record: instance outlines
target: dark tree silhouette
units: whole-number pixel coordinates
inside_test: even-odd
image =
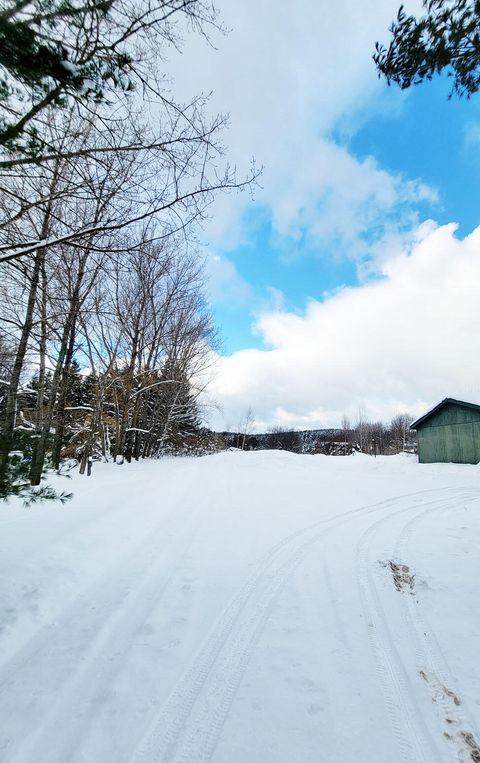
[[[373,56],[379,75],[385,77],[390,85],[392,81],[404,89],[427,80],[432,80],[434,76],[446,72],[453,81],[451,94],[469,97],[478,91],[480,83],[480,0],[422,0],[426,13],[418,19],[412,15],[408,15],[402,5],[399,10],[396,21],[390,27],[392,38],[387,48],[378,42]]]

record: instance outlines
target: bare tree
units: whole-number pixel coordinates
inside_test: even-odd
[[[239,426],[239,430],[241,437],[241,449],[245,451],[246,440],[247,436],[251,431],[254,424],[255,419],[253,409],[249,407],[242,418]]]
[[[5,297],[0,306],[1,340],[12,348],[3,401],[0,440],[0,495],[6,495],[10,458],[16,435],[19,396],[32,359],[36,361],[35,400],[27,399],[28,417],[24,422],[32,431],[30,481],[37,486],[47,459],[59,466],[67,437],[73,438],[84,468],[96,448],[126,459],[159,452],[171,435],[194,420],[202,385],[202,369],[208,361],[215,331],[202,297],[203,264],[191,247],[197,225],[204,220],[216,193],[246,187],[257,177],[254,168],[242,182],[224,160],[220,136],[226,120],[222,115],[206,119],[204,97],[180,105],[168,95],[158,67],[164,46],[179,45],[181,18],[202,33],[216,21],[216,12],[207,0],[157,0],[139,4],[125,0],[74,2],[28,3],[9,0],[0,14],[0,40],[8,46],[0,52],[0,74],[5,75],[0,100],[0,288]],[[77,357],[90,366],[87,405],[71,406],[69,398]],[[29,39],[32,74],[25,69],[26,53],[17,47],[22,28]],[[37,55],[41,43],[48,52],[46,69]],[[138,97],[130,97],[130,86],[138,88]]]
[[[412,417],[404,412],[393,417],[390,423],[390,430],[392,441],[397,452],[405,451],[407,442],[407,436],[412,418]]]
[[[366,447],[368,434],[367,433],[367,424],[365,411],[362,405],[358,407],[357,420],[355,426],[355,433],[357,442],[361,452],[365,452],[364,451]]]
[[[91,234],[84,242],[81,248],[65,250],[57,241],[56,246],[37,248],[31,269],[27,267],[28,291],[24,317],[19,327],[17,348],[9,387],[0,448],[0,484],[5,473],[9,453],[12,447],[17,395],[27,353],[35,336],[37,325],[42,329],[38,348],[40,353],[40,383],[39,398],[43,396],[42,387],[45,360],[47,323],[45,312],[47,307],[46,290],[40,286],[47,279],[46,269],[51,262],[49,282],[49,323],[59,324],[56,348],[58,349],[52,386],[52,394],[40,433],[37,417],[37,438],[32,461],[32,484],[38,484],[44,461],[45,444],[48,438],[61,377],[64,360],[68,364],[72,357],[76,322],[81,302],[81,290],[88,259],[95,248],[105,249],[108,243],[105,236]],[[54,238],[63,229],[72,230],[86,217],[98,222],[111,214],[113,203],[125,211],[128,206],[125,202],[125,183],[134,171],[133,158],[110,154],[100,164],[81,158],[56,160],[53,165],[41,167],[33,174],[9,179],[7,199],[30,198],[24,213],[13,214],[1,230],[4,238],[17,240],[38,232],[40,239],[47,237],[51,231]],[[77,282],[70,295],[71,300],[62,317],[59,302],[53,294],[56,276],[64,263],[78,263]],[[89,139],[89,134],[83,135],[75,126],[75,120],[65,118],[60,131],[72,127],[71,135],[63,131],[64,145],[76,146]],[[43,404],[39,402],[38,417],[43,416]],[[52,131],[57,130],[57,125],[52,125]]]
[[[205,311],[202,298],[203,270],[201,260],[181,250],[181,241],[166,241],[161,246],[148,244],[142,249],[136,249],[127,263],[112,261],[96,287],[96,304],[92,325],[85,325],[82,330],[99,392],[97,404],[105,411],[97,418],[92,418],[92,425],[102,430],[102,435],[92,432],[85,447],[91,448],[95,441],[106,442],[117,462],[157,454],[174,440],[178,441],[177,433],[197,424],[197,400],[204,384],[202,372],[210,357],[210,348],[215,337],[210,315]]]
[[[351,442],[352,431],[352,427],[349,419],[345,414],[342,418],[341,426],[343,434],[344,442],[345,446]]]
[[[129,0],[81,0],[69,2],[53,0],[46,5],[40,0],[6,0],[0,13],[0,67],[3,74],[0,105],[0,142],[13,156],[10,162],[4,161],[2,166],[9,166],[23,156],[24,161],[37,163],[53,153],[58,156],[58,146],[44,139],[38,125],[47,108],[62,109],[73,105],[81,116],[88,115],[91,109],[102,104],[115,109],[139,86],[160,97],[155,88],[159,78],[156,65],[165,47],[181,45],[181,22],[185,21],[205,35],[209,26],[216,23],[217,15],[213,5],[205,0],[149,0],[140,3]]]

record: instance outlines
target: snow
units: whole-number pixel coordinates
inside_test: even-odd
[[[81,72],[81,68],[73,62],[67,59],[63,59],[61,62],[62,67],[70,74],[73,76],[79,76]]]
[[[273,452],[229,452],[199,459],[187,458],[128,465],[95,464],[92,478],[74,476],[68,487],[76,496],[65,506],[46,504],[25,509],[18,503],[0,504],[0,760],[4,763],[149,763],[155,761],[234,763],[443,763],[476,760],[480,701],[480,627],[478,623],[480,522],[479,467],[447,464],[418,465],[413,457],[347,457],[303,456]]]

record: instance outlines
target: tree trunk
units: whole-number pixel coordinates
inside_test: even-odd
[[[39,485],[44,467],[47,446],[56,407],[62,373],[67,355],[71,342],[71,337],[75,335],[75,327],[81,302],[80,297],[80,291],[85,271],[87,256],[86,252],[81,259],[75,285],[70,302],[70,306],[62,334],[57,361],[52,380],[51,391],[44,420],[42,431],[34,446],[30,473],[31,485]]]
[[[70,371],[75,347],[75,336],[76,320],[74,319],[67,348],[63,370],[59,387],[59,395],[56,408],[57,413],[55,427],[55,435],[52,454],[52,462],[55,469],[59,468],[65,431],[66,415],[66,406]]]
[[[13,447],[16,418],[18,391],[25,358],[33,326],[35,307],[37,296],[40,274],[44,272],[46,249],[39,249],[35,254],[30,282],[30,287],[23,326],[20,335],[7,394],[6,409],[3,430],[0,436],[0,495],[6,493],[7,487],[7,478],[9,455]],[[52,212],[52,202],[48,202],[41,226],[40,237],[42,241],[49,235]],[[57,186],[60,168],[60,162],[56,163],[49,189],[50,195],[53,196]]]
[[[123,406],[120,415],[120,421],[118,429],[118,440],[116,444],[116,452],[115,457],[124,457],[126,448],[126,432],[128,420],[130,400],[133,384],[139,337],[138,325],[133,337],[132,346],[129,365],[127,371],[126,378],[122,385]]]
[[[34,313],[40,274],[45,255],[45,250],[38,250],[35,256],[25,317],[15,357],[7,395],[5,416],[3,430],[0,439],[0,496],[7,491],[7,477],[9,454],[13,447],[19,384],[33,324]]]
[[[45,400],[46,368],[47,332],[47,299],[46,278],[45,263],[43,260],[41,271],[41,288],[42,290],[40,308],[41,312],[40,317],[39,365],[39,372],[36,413],[35,428],[35,433],[40,434],[43,424],[43,420]]]

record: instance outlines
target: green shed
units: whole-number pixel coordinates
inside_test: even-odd
[[[444,462],[476,464],[480,462],[480,405],[451,398],[446,398],[411,424],[410,428],[417,430],[418,454],[420,463]]]

